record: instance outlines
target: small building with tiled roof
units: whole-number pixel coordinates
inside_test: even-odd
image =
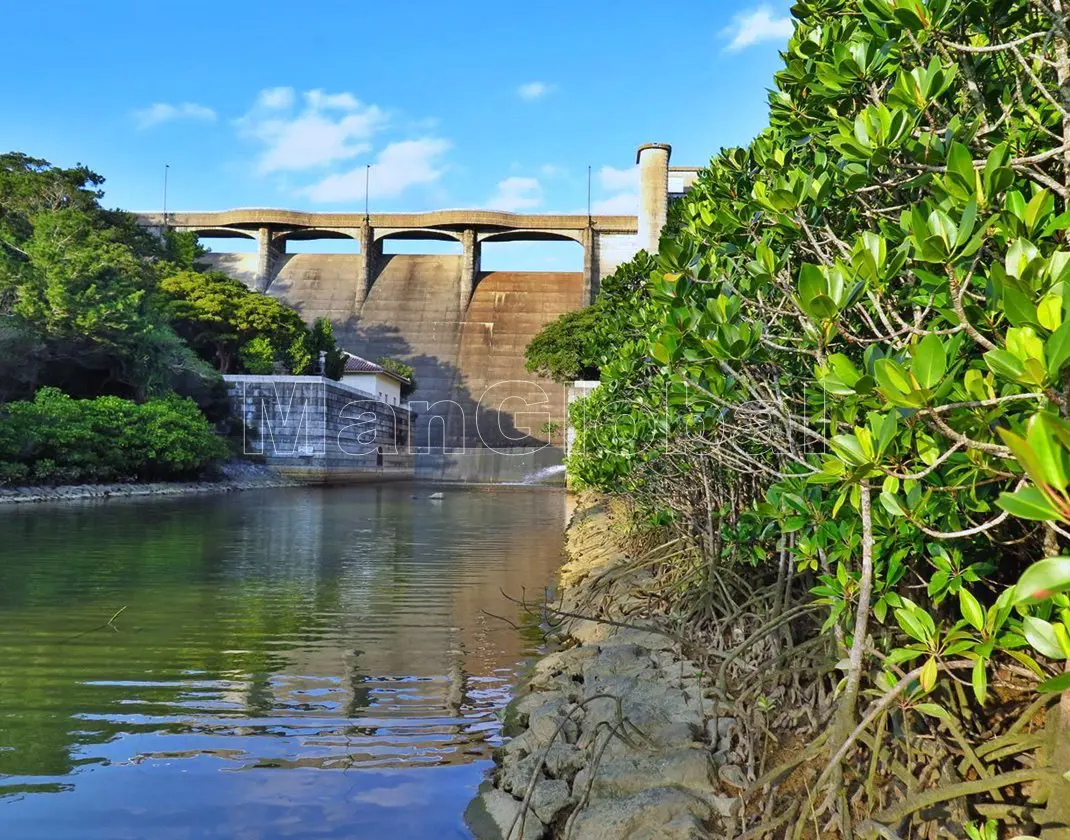
[[[346,360],[341,381],[369,394],[389,405],[402,405],[402,387],[410,383],[408,379],[375,363],[350,353],[345,352]]]

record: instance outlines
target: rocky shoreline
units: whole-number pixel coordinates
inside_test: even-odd
[[[562,570],[561,613],[590,616],[598,620],[569,618],[560,630],[563,649],[543,657],[506,711],[505,734],[512,737],[498,753],[495,772],[465,813],[470,828],[480,840],[685,840],[736,835],[745,779],[742,769],[733,762],[734,719],[718,715],[697,665],[685,657],[674,639],[645,628],[654,622],[634,617],[635,608],[643,603],[644,573],[628,570],[611,509],[595,502],[577,511],[568,530],[568,561]]]
[[[0,487],[0,505],[7,504],[80,501],[151,496],[172,496],[235,492],[249,490],[299,486],[299,483],[267,467],[241,462],[235,462],[224,466],[218,479],[189,482],[124,483],[41,486]]]

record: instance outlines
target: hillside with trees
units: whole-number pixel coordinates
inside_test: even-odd
[[[528,349],[531,368],[565,379],[599,370],[601,386],[571,409],[578,436],[567,462],[574,483],[625,498],[633,509],[639,543],[664,546],[647,555],[674,632],[689,639],[723,703],[740,724],[747,836],[1070,837],[1070,578],[1070,330],[1070,20],[1059,3],[1012,0],[805,0],[792,8],[797,24],[770,93],[769,127],[747,147],[721,151],[688,195],[674,204],[655,265],[632,264],[643,276],[641,288],[551,325]]]
[[[225,421],[227,409],[220,373],[310,373],[324,356],[326,369],[340,375],[341,356],[327,321],[306,329],[297,311],[222,274],[198,271],[196,261],[201,252],[195,237],[169,232],[161,239],[138,227],[129,215],[100,207],[102,177],[84,166],[63,169],[19,153],[0,154],[0,483],[176,478],[193,476],[228,453],[212,426]]]

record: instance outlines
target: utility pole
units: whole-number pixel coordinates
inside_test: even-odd
[[[592,169],[590,165],[587,166],[587,206],[588,226],[592,227],[591,200],[591,175]]]
[[[364,220],[366,224],[370,221],[369,210],[369,197],[370,171],[371,165],[366,163],[366,173],[365,196],[365,211]]]
[[[167,203],[168,181],[169,164],[165,164],[163,187],[163,225],[166,230],[168,223]]]

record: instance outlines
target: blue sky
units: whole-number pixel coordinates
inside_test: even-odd
[[[0,118],[0,145],[66,165],[83,162],[107,177],[105,204],[135,210],[160,208],[164,165],[170,164],[168,205],[171,210],[261,206],[321,210],[363,209],[365,164],[372,164],[371,211],[482,207],[531,212],[583,212],[588,164],[593,168],[594,212],[635,212],[635,146],[652,141],[672,143],[674,165],[702,165],[722,146],[744,143],[766,123],[766,92],[790,28],[783,0],[679,0],[673,4],[602,0],[586,2],[360,2],[332,0],[158,4],[118,0],[96,3],[61,0],[49,4],[49,17],[63,25],[27,27],[0,52],[0,71],[19,82],[9,86]]]

